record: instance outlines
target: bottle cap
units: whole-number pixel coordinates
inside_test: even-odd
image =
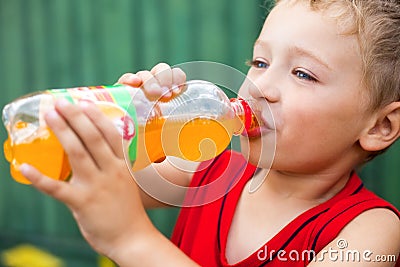
[[[252,111],[248,103],[244,99],[240,98],[238,98],[239,103],[242,105],[244,113],[244,125],[245,131],[248,131],[250,129],[252,121]]]

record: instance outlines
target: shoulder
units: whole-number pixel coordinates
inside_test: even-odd
[[[356,217],[345,226],[336,238],[323,249],[317,256],[315,261],[309,266],[320,266],[319,264],[331,266],[362,266],[368,262],[374,262],[376,266],[393,266],[396,259],[398,259],[400,252],[400,218],[393,210],[385,208],[374,208],[363,212]],[[333,263],[332,258],[322,255],[327,251],[336,251],[336,261]],[[342,262],[337,262],[339,259]]]
[[[342,231],[338,236],[350,236],[358,233],[359,239],[365,239],[379,241],[379,243],[382,243],[383,239],[386,239],[385,243],[387,244],[396,242],[396,246],[400,246],[400,220],[399,216],[389,209],[385,208],[376,208],[365,211],[353,219]],[[379,244],[383,246],[385,244]]]

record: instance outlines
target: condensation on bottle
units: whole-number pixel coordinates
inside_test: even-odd
[[[253,130],[260,126],[255,114],[258,108],[254,101],[245,100],[237,98],[229,100],[225,93],[217,86],[210,82],[195,80],[186,83],[181,93],[168,101],[149,101],[141,89],[123,85],[69,88],[42,91],[19,98],[5,106],[3,110],[3,121],[8,133],[8,138],[4,143],[4,154],[10,165],[11,176],[18,182],[28,184],[30,182],[20,173],[19,166],[23,163],[30,164],[49,177],[60,180],[66,180],[71,174],[71,169],[67,155],[51,129],[45,123],[44,114],[54,108],[55,101],[59,98],[64,98],[75,104],[82,100],[94,102],[106,116],[110,118],[121,134],[125,145],[127,158],[134,171],[140,170],[153,163],[161,162],[168,156],[173,156],[192,161],[204,161],[215,157],[226,149],[230,142],[233,135],[239,135],[247,131]]]

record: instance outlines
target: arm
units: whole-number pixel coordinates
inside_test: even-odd
[[[157,163],[135,173],[135,179],[139,186],[141,198],[145,208],[150,208],[165,207],[171,204],[175,206],[183,201],[185,190],[182,190],[182,187],[188,187],[194,171],[197,169],[198,163],[189,162],[174,158],[168,158],[161,163]],[[118,83],[136,87],[141,87],[149,99],[156,100],[160,98],[167,99],[171,98],[180,93],[181,86],[186,80],[186,76],[184,72],[178,68],[172,68],[163,62],[154,67],[151,71],[140,71],[136,74],[126,73],[119,78]]]
[[[156,208],[174,206],[180,206],[184,198],[186,192],[185,188],[189,186],[193,174],[196,170],[199,163],[186,161],[176,158],[168,157],[167,159],[160,163],[153,164],[146,168],[135,173],[135,179],[141,190],[140,191],[141,199],[145,208]]]
[[[314,262],[307,265],[311,267],[346,266],[353,267],[359,266],[390,267],[395,266],[396,262],[393,262],[393,255],[398,260],[400,249],[400,220],[393,212],[387,209],[372,209],[361,214],[345,227],[336,239],[326,246],[317,256]]]
[[[69,103],[65,101],[58,101],[56,105],[56,110],[47,114],[46,121],[59,139],[68,155],[73,172],[73,176],[69,182],[57,181],[44,176],[32,167],[27,165],[21,165],[21,171],[37,189],[65,203],[72,212],[84,237],[94,249],[112,259],[121,266],[165,266],[166,261],[173,266],[190,266],[195,265],[189,258],[158,232],[154,227],[147,216],[140,197],[139,190],[130,173],[125,161],[119,133],[108,119],[92,104],[86,103],[81,107]],[[151,256],[156,250],[158,255]]]
[[[92,247],[100,253],[109,257],[121,266],[193,266],[197,265],[154,228],[145,211],[140,195],[140,191],[132,176],[126,163],[123,146],[120,135],[110,120],[94,105],[88,102],[82,102],[78,105],[74,105],[65,100],[56,102],[55,109],[45,115],[46,122],[56,135],[68,155],[73,175],[69,182],[65,182],[49,179],[32,167],[25,164],[21,165],[20,170],[32,183],[37,189],[65,203],[72,212],[84,237]],[[180,180],[185,176],[179,176],[176,180]]]

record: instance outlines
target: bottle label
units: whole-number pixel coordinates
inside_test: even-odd
[[[137,154],[137,150],[138,126],[135,106],[131,104],[132,97],[132,88],[124,85],[114,85],[112,86],[100,86],[82,87],[62,89],[52,89],[46,91],[56,98],[64,98],[72,103],[76,103],[82,100],[93,102],[111,119],[116,127],[120,132],[125,142],[127,142],[128,151],[127,153],[132,166],[135,161]]]

